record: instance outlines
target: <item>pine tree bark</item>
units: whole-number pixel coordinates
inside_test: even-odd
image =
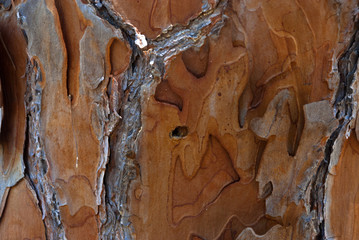
[[[0,239],[188,239],[192,240],[305,239],[359,239],[359,179],[357,175],[359,168],[358,73],[357,68],[359,55],[358,2],[350,0],[134,0],[0,0]]]

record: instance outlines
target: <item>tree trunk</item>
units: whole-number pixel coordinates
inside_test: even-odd
[[[357,119],[359,92],[357,67],[359,54],[358,3],[352,0],[50,0],[0,0],[0,208],[0,239],[162,239],[217,240],[284,239],[359,239],[359,123]]]

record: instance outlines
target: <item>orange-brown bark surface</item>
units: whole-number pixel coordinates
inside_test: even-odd
[[[191,240],[294,239],[356,239],[359,235],[358,216],[359,201],[356,196],[358,189],[359,123],[357,119],[359,36],[357,24],[358,3],[354,1],[300,0],[111,0],[2,0],[0,6],[0,239],[187,239]]]

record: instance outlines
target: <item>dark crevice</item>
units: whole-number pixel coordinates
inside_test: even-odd
[[[29,184],[33,191],[35,192],[37,201],[37,206],[42,215],[44,215],[41,205],[43,204],[40,198],[39,192],[36,187],[35,183],[34,183],[30,173],[29,158],[29,140],[30,136],[29,129],[29,116],[27,113],[25,123],[26,121],[25,136],[24,146],[23,153],[23,159],[25,167],[24,171],[24,175],[26,180]],[[45,219],[42,218],[43,226],[44,224],[45,236],[46,240],[48,240],[48,231],[47,226],[45,222]]]
[[[213,25],[203,26],[202,21],[209,18],[209,13],[205,14],[203,13],[196,19],[192,20],[188,26],[176,26],[168,33],[170,38],[175,38],[175,40],[165,39],[159,38],[152,42],[146,39],[152,49],[150,54],[143,54],[142,50],[135,44],[136,37],[136,30],[130,25],[123,21],[123,19],[111,10],[110,6],[106,1],[91,0],[91,4],[96,10],[99,16],[117,29],[121,30],[123,37],[129,44],[132,50],[132,54],[129,67],[123,74],[120,92],[122,97],[120,106],[122,119],[116,130],[111,136],[110,149],[111,155],[107,164],[104,179],[104,196],[105,202],[102,206],[105,208],[106,216],[100,220],[100,235],[102,239],[115,239],[119,232],[124,239],[132,239],[133,226],[130,221],[130,215],[128,207],[128,190],[132,181],[135,179],[140,180],[141,172],[136,157],[138,149],[137,140],[142,125],[141,120],[141,90],[142,86],[152,83],[156,83],[155,79],[162,79],[164,75],[165,71],[164,63],[166,58],[194,46],[201,45],[201,39],[219,29],[223,26],[223,21],[218,21]],[[188,129],[179,128],[173,132],[174,137],[183,137],[188,134]],[[164,99],[176,104],[181,109],[183,104],[179,98],[175,96],[173,99]],[[226,1],[220,1],[221,4],[216,5],[221,7],[222,12]],[[187,34],[190,29],[192,34]],[[171,47],[167,43],[172,43]],[[132,152],[136,154],[127,154]]]
[[[293,97],[294,98],[287,102],[289,112],[291,121],[290,122],[290,128],[288,133],[287,150],[288,154],[293,157],[296,156],[297,152],[300,142],[304,127],[304,119],[303,108],[302,110],[298,107],[302,105],[297,101],[293,99],[298,99],[298,97],[294,89],[290,88],[288,89]]]
[[[78,98],[79,86],[79,80],[78,80],[80,69],[79,61],[80,59],[80,54],[79,43],[81,39],[86,28],[86,23],[82,21],[78,13],[78,9],[77,3],[71,0],[55,0],[55,5],[58,12],[63,39],[65,46],[67,67],[66,65],[66,80],[67,96],[69,96],[71,103],[75,104]]]
[[[28,78],[27,83],[27,90],[25,98],[25,105],[27,110],[26,117],[26,122],[25,137],[23,153],[23,159],[25,167],[24,174],[26,179],[33,190],[35,192],[38,203],[38,206],[40,211],[42,215],[44,215],[42,207],[41,193],[36,186],[34,182],[34,180],[38,182],[36,178],[36,173],[34,177],[33,168],[30,163],[30,158],[29,156],[31,155],[30,150],[30,122],[31,114],[29,111],[30,106],[30,102],[34,100],[31,93],[31,84]],[[27,74],[31,75],[36,67],[37,66],[31,66],[33,65],[29,62],[28,61],[27,68]],[[48,231],[46,223],[44,218],[42,218],[43,226],[44,224],[45,235],[46,239],[49,239]],[[36,64],[35,60],[34,63]]]
[[[42,79],[42,71],[36,59],[28,62],[26,71],[27,81],[27,88],[25,96],[26,120],[27,125],[24,152],[25,175],[29,181],[37,196],[40,208],[44,216],[43,220],[45,228],[46,239],[60,239],[64,237],[63,227],[61,221],[61,217],[59,212],[58,203],[54,189],[46,175],[48,168],[48,163],[46,159],[46,155],[43,149],[43,144],[39,130],[41,124],[39,120],[40,118],[42,91],[41,85]],[[48,199],[50,195],[52,199]]]
[[[103,4],[95,0],[89,0],[89,2],[93,5],[97,12],[100,17],[104,19],[114,27],[117,29],[120,29],[122,33],[125,40],[129,43],[132,50],[137,49],[138,49],[137,45],[135,43],[135,37],[136,33],[132,26],[129,25],[124,22],[120,17],[110,13],[112,12]]]
[[[257,176],[259,168],[260,163],[263,155],[264,153],[265,148],[267,144],[267,141],[260,140],[256,140],[257,142],[258,150],[257,150],[255,166],[255,172],[254,176]]]
[[[325,149],[325,156],[323,161],[321,162],[313,181],[310,196],[310,200],[311,210],[316,210],[318,217],[318,233],[315,239],[326,239],[325,232],[324,200],[325,196],[325,185],[329,169],[331,159],[331,155],[333,151],[334,145],[340,134],[340,133],[346,129],[347,125],[353,118],[353,103],[352,92],[353,94],[352,86],[354,79],[354,75],[357,70],[359,47],[359,39],[358,22],[354,25],[356,30],[350,43],[349,46],[339,59],[338,68],[340,76],[340,83],[335,98],[334,107],[335,115],[339,122],[339,125],[331,135],[326,144]]]
[[[64,21],[63,9],[60,1],[63,1],[61,0],[56,0],[55,3],[56,8],[58,12],[59,20],[60,18],[60,23],[61,31],[63,35],[63,39],[65,44],[66,58],[67,65],[66,74],[66,84],[67,96],[71,97],[70,98],[70,102],[72,102],[72,95],[69,93],[71,92],[70,87],[70,67],[72,60],[71,62],[70,55],[70,51],[69,46],[67,33],[64,25],[65,25]]]
[[[28,44],[28,37],[25,30],[23,29],[21,29],[21,31],[24,37],[26,44],[27,46]]]
[[[250,84],[247,83],[245,88],[241,94],[238,101],[238,121],[241,129],[242,128],[244,127],[247,114],[247,113],[249,109],[251,100],[253,96],[252,95],[252,91],[250,87]]]
[[[132,181],[141,175],[140,170],[136,161],[136,140],[141,126],[140,111],[140,90],[143,83],[145,82],[147,73],[145,70],[147,61],[140,50],[135,43],[135,30],[130,26],[123,22],[121,18],[112,13],[105,5],[94,1],[91,1],[99,16],[105,20],[117,29],[121,30],[124,39],[129,43],[132,53],[129,66],[127,70],[123,75],[120,92],[121,99],[119,100],[120,104],[118,108],[122,117],[122,121],[116,126],[110,137],[109,150],[110,154],[104,177],[104,197],[105,201],[102,206],[105,208],[106,216],[101,220],[100,231],[100,237],[103,239],[115,239],[118,233],[122,231],[124,239],[132,239],[131,235],[133,230],[129,219],[129,213],[127,203],[127,192]]]
[[[296,155],[296,151],[298,146],[296,143],[297,143],[297,132],[298,134],[297,128],[297,124],[295,124],[291,123],[290,126],[288,133],[287,150],[288,155],[292,157],[294,157]]]

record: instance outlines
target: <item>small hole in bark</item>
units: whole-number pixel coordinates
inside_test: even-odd
[[[173,138],[183,138],[187,136],[188,134],[188,127],[184,126],[180,126],[176,127],[170,134],[170,137]]]

